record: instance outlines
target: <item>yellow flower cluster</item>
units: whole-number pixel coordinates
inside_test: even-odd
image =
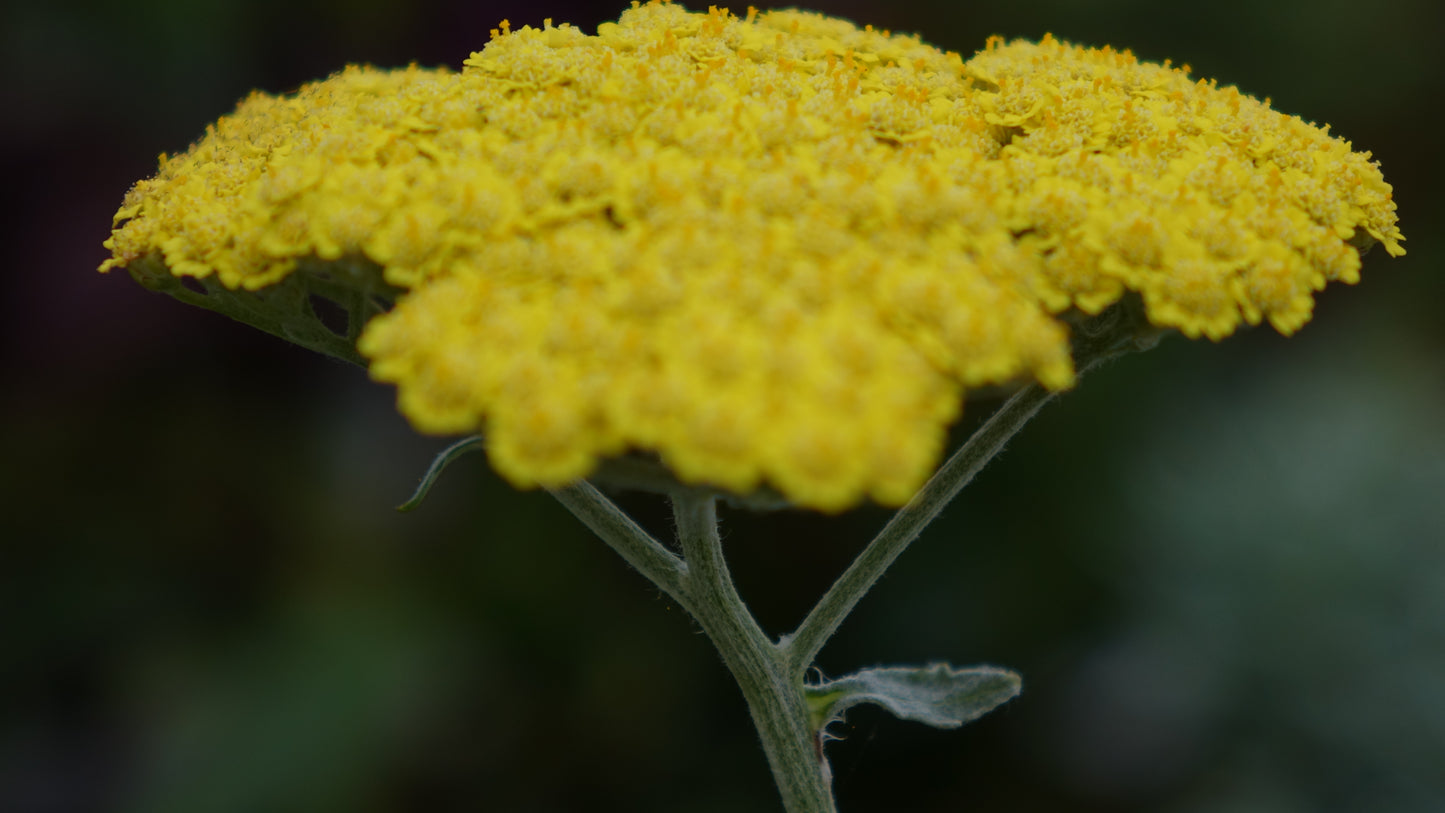
[[[376,379],[398,384],[400,408],[422,432],[485,432],[493,465],[518,485],[557,485],[589,473],[603,457],[637,449],[656,453],[680,478],[746,492],[766,482],[802,505],[835,511],[867,497],[892,505],[907,500],[936,464],[966,388],[1028,377],[1064,389],[1074,377],[1063,310],[1094,314],[1135,290],[1154,324],[1216,339],[1262,319],[1288,334],[1309,319],[1313,293],[1330,280],[1356,281],[1360,245],[1378,240],[1391,255],[1402,253],[1390,189],[1369,157],[1320,129],[1237,92],[1115,50],[995,40],[969,61],[916,40],[801,11],[695,13],[653,1],[588,35],[569,25],[500,30],[460,71],[350,69],[284,98],[256,94],[130,193],[118,215],[107,269],[158,253],[175,275],[216,276],[229,288],[259,289],[287,276],[299,258],[368,257],[406,294],[391,313],[373,319],[359,343]]]

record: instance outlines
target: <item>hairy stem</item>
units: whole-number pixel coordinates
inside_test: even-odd
[[[717,527],[715,498],[712,494],[681,491],[672,496],[680,541],[689,566],[680,599],[712,640],[744,694],[787,813],[834,813],[830,774],[805,699],[801,677],[789,674],[786,653],[771,641],[761,629],[734,588],[724,559]]]
[[[585,480],[581,480],[549,491],[556,498],[625,560],[647,578],[678,601],[684,603],[682,593],[683,580],[689,570],[687,564],[639,526],[612,501]]]
[[[1014,395],[952,456],[866,547],[819,601],[795,632],[783,639],[783,648],[788,658],[789,674],[800,680],[821,649],[861,599],[909,544],[1004,446],[1053,395],[1037,384],[1030,384]]]
[[[734,587],[723,555],[717,525],[715,494],[678,488],[671,495],[684,559],[669,551],[587,481],[580,481],[552,490],[552,494],[629,563],[685,607],[711,639],[743,692],[787,813],[835,813],[828,769],[807,707],[801,678],[788,673],[786,654],[761,630]]]

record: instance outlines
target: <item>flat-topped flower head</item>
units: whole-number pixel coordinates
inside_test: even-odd
[[[1120,51],[994,40],[969,61],[909,38],[802,11],[698,13],[653,1],[588,34],[568,25],[511,30],[505,21],[462,71],[352,68],[284,98],[255,94],[126,197],[106,268],[158,255],[174,275],[218,278],[227,288],[261,289],[285,278],[302,258],[371,260],[404,294],[391,312],[371,320],[359,344],[376,379],[397,384],[401,411],[423,432],[485,432],[492,464],[515,484],[553,486],[590,474],[603,458],[632,450],[657,454],[681,479],[746,492],[768,484],[799,504],[834,511],[866,499],[902,504],[934,469],[967,388],[1031,379],[1058,390],[1075,380],[1065,313],[1096,314],[1135,291],[1153,324],[1215,339],[1264,320],[1288,335],[1309,319],[1316,289],[1358,279],[1360,246],[1379,241],[1392,256],[1402,253],[1390,188],[1367,153],[1250,97]]]

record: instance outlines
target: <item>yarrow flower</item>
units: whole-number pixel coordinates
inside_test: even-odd
[[[1361,249],[1375,242],[1403,255],[1391,189],[1370,157],[1321,128],[1179,68],[1139,61],[1127,51],[993,39],[969,61],[907,37],[803,11],[693,13],[667,2],[648,2],[590,35],[568,25],[510,30],[506,21],[461,70],[351,68],[285,97],[255,94],[126,196],[102,271],[155,257],[178,277],[213,278],[228,289],[262,290],[294,274],[299,262],[369,261],[402,293],[393,310],[370,320],[358,343],[375,379],[397,385],[400,410],[424,433],[485,433],[492,465],[518,486],[556,486],[590,474],[604,458],[634,451],[656,454],[681,480],[745,493],[766,484],[800,505],[836,511],[866,499],[901,505],[933,471],[969,388],[1032,379],[1055,391],[1075,382],[1068,315],[1096,313],[1134,296],[1154,325],[1216,340],[1261,321],[1288,335],[1310,319],[1314,293],[1330,281],[1357,282]]]

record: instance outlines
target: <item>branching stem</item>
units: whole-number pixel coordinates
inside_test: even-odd
[[[834,813],[831,780],[818,732],[814,728],[804,694],[802,678],[788,673],[786,652],[770,640],[756,622],[735,589],[725,562],[717,529],[716,498],[710,493],[675,492],[672,497],[681,545],[689,565],[681,601],[712,640],[744,694],[787,813]]]
[[[588,482],[581,480],[549,491],[555,497],[617,553],[644,576],[685,606],[682,589],[689,565],[652,537],[614,503]]]
[[[921,531],[1052,395],[1037,385],[1029,385],[1008,401],[952,456],[906,507],[901,509],[813,608],[796,632],[775,643],[761,629],[735,589],[725,561],[717,526],[716,497],[711,491],[670,488],[682,557],[678,556],[647,533],[590,483],[581,481],[552,490],[552,494],[629,563],[685,607],[711,639],[742,690],[788,813],[835,813],[830,773],[804,693],[804,673],[824,644],[881,575]]]

